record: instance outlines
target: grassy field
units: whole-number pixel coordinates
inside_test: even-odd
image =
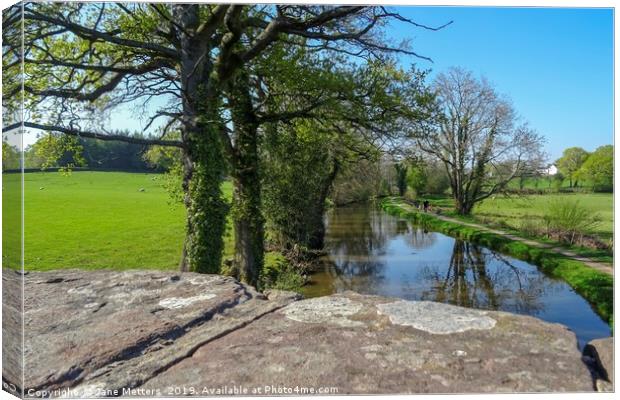
[[[472,217],[482,222],[487,221],[501,222],[511,227],[518,230],[523,219],[530,218],[541,222],[546,209],[556,200],[568,200],[577,201],[594,215],[598,215],[601,221],[591,233],[595,234],[603,239],[611,239],[613,235],[613,195],[609,193],[555,193],[540,195],[515,195],[507,196],[499,195],[485,200],[474,207]],[[455,202],[447,195],[424,197],[429,199],[432,205],[444,208],[453,208]]]
[[[170,205],[168,194],[160,185],[157,174],[79,171],[67,177],[55,172],[27,173],[24,177],[25,199],[25,266],[27,270],[44,270],[64,268],[96,269],[100,268],[127,269],[131,268],[174,269],[178,267],[184,235],[185,211],[182,204]],[[19,204],[19,174],[3,174],[3,263],[15,263],[17,254],[12,250],[18,245],[19,233],[14,227],[19,225],[19,214],[15,212]],[[232,237],[228,233],[226,253],[232,253]],[[230,197],[232,188],[229,183],[224,183],[225,194]]]
[[[561,194],[531,195],[519,197],[515,196],[511,197],[497,196],[486,200],[474,208],[473,215],[479,218],[487,218],[493,220],[502,220],[508,225],[518,230],[524,218],[530,218],[542,222],[543,215],[554,200],[577,200],[581,206],[585,207],[594,215],[598,215],[601,220],[598,226],[591,232],[604,239],[609,239],[613,237],[613,195],[606,193],[565,193]]]
[[[600,223],[593,229],[589,233],[600,238],[603,242],[613,240],[613,195],[609,193],[548,193],[550,194],[538,195],[507,196],[499,195],[488,199],[477,205],[470,216],[465,217],[460,216],[449,210],[454,208],[454,202],[449,196],[443,195],[427,196],[433,206],[447,209],[446,214],[461,220],[478,223],[508,231],[518,235],[554,245],[560,244],[541,236],[530,236],[522,231],[523,221],[528,220],[543,227],[543,214],[553,202],[559,200],[569,200],[576,201],[590,211],[592,215],[597,215],[600,219]],[[561,245],[562,246],[579,254],[600,262],[613,263],[613,253],[608,250],[599,250],[578,246]]]

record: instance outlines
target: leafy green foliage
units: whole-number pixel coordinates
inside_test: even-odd
[[[378,131],[393,138],[400,116],[416,114],[418,75],[404,74],[389,57],[392,50],[414,55],[406,45],[391,47],[380,34],[385,21],[404,19],[381,8],[337,9],[319,6],[302,7],[187,5],[162,6],[143,3],[59,3],[33,2],[23,6],[24,42],[29,59],[25,63],[27,82],[25,104],[35,122],[67,124],[55,129],[71,134],[99,137],[98,133],[75,128],[101,126],[110,111],[122,104],[154,109],[149,124],[159,117],[169,118],[167,128],[178,122],[184,132],[174,146],[183,146],[182,163],[162,166],[169,171],[166,182],[177,200],[182,192],[187,212],[187,235],[183,266],[199,272],[218,272],[222,255],[225,222],[230,208],[236,231],[235,266],[245,258],[250,266],[240,271],[261,271],[263,243],[258,157],[258,126],[266,121],[288,123],[300,118],[309,118],[324,127],[328,125],[340,134],[356,129],[358,137],[367,139]],[[220,189],[227,164],[235,187],[232,207],[224,200]],[[346,135],[347,145],[338,147],[338,153],[349,153],[360,141]],[[54,154],[41,142],[45,154],[33,153],[45,167]],[[169,96],[173,98],[164,106],[153,107],[149,101]],[[100,159],[85,151],[89,163]],[[15,47],[10,55],[20,55],[15,34]],[[253,256],[242,255],[240,250],[250,248]],[[288,21],[284,24],[273,24],[274,19]],[[361,58],[350,62],[352,53]]]
[[[579,178],[590,181],[595,191],[609,192],[613,191],[613,145],[606,145],[598,148],[593,152],[583,164],[576,174]]]
[[[7,142],[3,140],[2,145],[2,170],[14,169],[18,169],[20,166],[20,155],[18,149]]]
[[[368,201],[378,197],[391,194],[393,189],[391,185],[392,179],[395,173],[392,162],[385,162],[381,159],[362,159],[355,162],[351,162],[343,165],[334,184],[331,196],[332,202],[336,205],[343,205],[358,202]]]
[[[270,130],[263,143],[263,156],[262,160],[263,172],[263,208],[267,220],[268,234],[273,242],[284,248],[290,248],[296,244],[306,248],[318,248],[323,242],[323,215],[327,193],[332,183],[335,164],[333,149],[334,136],[308,121],[299,121],[291,125],[278,127],[276,131]]]
[[[391,61],[356,64],[341,54],[335,54],[331,57],[322,57],[301,47],[296,49],[281,43],[268,52],[257,66],[272,94],[264,99],[269,114],[280,116],[280,120],[267,129],[262,145],[263,194],[268,228],[272,241],[286,248],[294,245],[314,249],[322,246],[323,229],[323,213],[328,194],[334,181],[337,188],[332,191],[334,202],[364,200],[377,194],[383,188],[379,165],[380,153],[378,144],[388,137],[392,139],[401,131],[398,119],[404,116],[419,118],[420,103],[428,102],[428,96],[423,84],[424,73],[414,70],[406,72],[398,68]]]
[[[47,135],[41,136],[33,145],[25,149],[25,167],[44,169],[63,166],[84,167],[102,170],[106,169],[126,171],[146,171],[153,170],[162,171],[170,168],[174,156],[177,162],[180,163],[178,148],[165,148],[158,146],[154,146],[155,150],[150,149],[146,150],[144,145],[117,141],[103,141],[89,138],[75,137],[64,135]],[[154,159],[158,154],[158,150],[165,154],[158,159]]]
[[[45,170],[51,167],[59,167],[62,173],[70,173],[71,169],[75,167],[83,166],[87,163],[82,155],[83,151],[83,147],[77,138],[65,135],[47,134],[38,140],[25,151],[25,166],[28,168],[38,168]]]
[[[434,162],[426,162],[424,166],[424,174],[426,177],[426,183],[424,188],[424,192],[431,194],[443,194],[449,189],[450,185],[449,178],[444,167],[440,163]]]
[[[565,179],[564,175],[560,172],[558,172],[551,178],[551,182],[550,183],[554,191],[557,192],[562,188],[563,183]]]
[[[158,170],[149,165],[144,159],[145,146],[137,144],[129,143],[118,141],[103,141],[95,139],[85,138],[78,138],[83,150],[82,154],[85,161],[85,166],[94,169],[110,169],[126,171],[139,171]]]
[[[186,259],[185,261],[191,271],[203,273],[218,273],[221,267],[224,244],[223,240],[226,230],[226,218],[231,204],[223,198],[221,188],[225,166],[225,161],[217,128],[208,123],[200,123],[201,134],[192,139],[192,150],[195,160],[191,174],[191,178],[184,189],[186,193],[185,198],[188,218],[187,223],[187,233],[185,245]]]
[[[142,156],[149,166],[159,171],[167,171],[177,169],[181,164],[181,150],[177,148],[161,146],[151,146],[144,152]],[[173,137],[166,137],[168,138],[173,139]]]
[[[411,189],[415,191],[416,195],[422,194],[425,190],[427,185],[428,179],[424,166],[420,163],[413,163],[409,168],[406,179],[407,180],[407,184]]]
[[[142,157],[150,167],[154,168],[159,171],[165,171],[162,175],[158,176],[158,180],[161,182],[162,186],[169,194],[171,204],[179,204],[183,202],[184,194],[182,183],[183,179],[182,153],[180,149],[171,147],[157,146],[150,146],[144,153]],[[166,137],[172,139],[180,135],[171,135]]]
[[[405,196],[407,189],[407,183],[408,166],[403,162],[394,164],[394,168],[396,173],[396,183],[398,190],[400,196]]]
[[[299,292],[306,281],[304,277],[280,252],[267,252],[265,256],[265,261],[262,273],[261,272],[260,289],[275,289]]]
[[[564,150],[561,158],[556,161],[557,166],[559,170],[564,176],[570,180],[570,186],[577,186],[577,172],[588,158],[589,153],[580,147],[572,147]]]

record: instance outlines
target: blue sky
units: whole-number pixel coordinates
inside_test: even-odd
[[[433,59],[433,63],[408,57],[401,58],[403,63],[415,62],[421,69],[432,68],[431,76],[452,66],[461,66],[486,77],[503,93],[509,96],[520,115],[547,138],[546,149],[552,161],[558,158],[565,147],[578,146],[590,151],[601,145],[613,143],[613,11],[609,9],[433,7],[395,7],[399,12],[417,22],[436,27],[453,19],[453,24],[437,32],[407,27],[403,23],[396,24],[387,31],[397,42],[407,37],[412,39],[413,49],[418,53]]]
[[[566,147],[579,146],[590,151],[601,145],[613,143],[613,11],[609,9],[477,7],[393,7],[403,15],[417,22],[431,26],[439,26],[453,19],[454,23],[440,31],[429,31],[401,23],[395,23],[387,29],[387,36],[396,42],[411,38],[413,49],[418,53],[433,59],[434,63],[410,57],[400,57],[404,67],[415,62],[420,69],[432,69],[430,78],[452,66],[460,66],[487,77],[500,92],[510,97],[518,113],[547,139],[546,148],[550,161],[557,159]],[[111,127],[138,130],[147,123],[141,110],[116,109],[111,116]],[[34,135],[24,140],[28,145],[35,140]]]

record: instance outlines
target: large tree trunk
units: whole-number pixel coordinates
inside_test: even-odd
[[[205,42],[188,33],[196,30],[200,22],[198,5],[176,5],[174,9],[175,20],[185,29],[180,35],[181,61],[180,77],[183,96],[182,137],[185,146],[183,154],[184,174],[183,178],[184,200],[187,210],[186,235],[180,269],[206,273],[219,273],[223,248],[223,237],[226,221],[227,205],[222,196],[221,185],[225,167],[225,162],[222,149],[218,109],[219,97],[210,80],[211,66],[205,60],[204,55],[210,51]]]
[[[246,75],[242,72],[230,81],[228,97],[231,107],[231,114],[234,127],[234,150],[231,158],[233,182],[234,187],[232,215],[235,231],[235,249],[234,268],[240,280],[255,286],[258,284],[264,261],[264,220],[261,210],[261,197],[258,150],[258,123],[251,100],[248,79]]]
[[[185,202],[187,213],[186,236],[181,264],[181,270],[187,270],[204,273],[219,273],[222,260],[223,244],[228,206],[223,198],[221,190],[222,177],[224,172],[224,162],[219,141],[219,133],[211,132],[206,126],[199,132],[188,132],[188,140],[191,146],[191,152],[185,157],[184,176],[183,184],[185,192]]]
[[[456,207],[455,207],[458,214],[461,215],[465,216],[470,214],[472,210],[473,206],[473,205],[466,201],[457,201],[456,203]]]
[[[260,183],[256,173],[245,172],[234,176],[233,210],[232,214],[233,218],[235,241],[235,249],[234,268],[240,280],[255,286],[258,284],[264,260],[264,223],[260,208]]]
[[[457,189],[455,194],[453,195],[455,203],[455,208],[456,212],[460,215],[469,215],[471,212],[474,204],[465,191],[461,189]]]

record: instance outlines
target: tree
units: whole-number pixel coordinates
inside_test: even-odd
[[[415,191],[416,195],[419,195],[425,192],[427,186],[428,178],[426,171],[425,166],[421,161],[416,161],[410,165],[409,170],[407,174],[407,184],[411,189]]]
[[[68,136],[55,136],[50,134],[46,134],[41,137],[33,144],[25,150],[25,168],[39,168],[42,170],[53,167],[59,167],[61,170],[66,171],[78,166],[85,166],[85,161],[82,155],[83,149],[77,137]]]
[[[20,154],[18,150],[15,146],[10,145],[7,141],[3,140],[2,143],[2,167],[3,171],[11,169],[18,169],[20,166]]]
[[[591,182],[594,191],[613,191],[613,145],[606,145],[598,148],[588,157],[576,174],[577,178]]]
[[[118,140],[145,145],[180,147],[182,153],[184,202],[187,209],[186,237],[180,269],[217,273],[221,264],[224,231],[228,205],[223,199],[220,187],[227,163],[235,186],[233,212],[237,253],[235,263],[240,279],[255,284],[262,261],[262,224],[259,208],[257,133],[262,118],[253,101],[256,93],[250,66],[278,43],[285,43],[292,48],[305,47],[312,51],[338,51],[358,55],[370,55],[397,48],[381,41],[375,30],[391,19],[427,28],[381,7],[335,6],[247,5],[112,3],[33,3],[11,9],[3,14],[4,24],[14,28],[5,30],[6,55],[5,82],[17,82],[4,90],[8,113],[17,109],[17,96],[21,91],[19,66],[24,62],[25,78],[23,89],[26,108],[33,111],[33,118],[22,125],[27,128],[103,140]],[[168,101],[149,115],[147,129],[158,120],[163,121],[163,137],[171,130],[180,129],[181,139],[127,136],[101,129],[102,116],[121,105],[133,104],[148,110],[147,103],[156,96]],[[21,30],[22,16],[24,27],[24,56],[22,61]],[[8,130],[19,128],[20,122],[4,128]]]
[[[407,189],[407,179],[408,167],[406,163],[401,161],[394,164],[394,168],[396,173],[396,183],[398,190],[399,196],[405,196]]]
[[[587,159],[590,153],[579,147],[572,147],[564,150],[561,158],[556,161],[556,165],[562,174],[569,179],[569,187],[577,187],[578,182],[576,173]]]
[[[141,144],[128,143],[123,141],[105,141],[89,138],[79,138],[79,142],[83,150],[82,155],[85,161],[87,167],[95,169],[112,169],[136,171],[142,171],[154,169],[145,159],[144,154],[148,151],[148,146]],[[173,149],[179,150],[177,147]]]
[[[418,103],[426,101],[421,85],[424,74],[415,70],[406,73],[389,62],[371,62],[362,66],[355,65],[338,56],[327,59],[318,59],[314,56],[305,55],[286,65],[288,72],[277,73],[277,77],[268,79],[267,85],[279,94],[266,99],[268,104],[283,115],[295,115],[293,119],[269,124],[265,128],[263,143],[263,174],[264,211],[272,234],[286,250],[295,245],[312,250],[322,248],[324,232],[323,216],[327,198],[337,177],[352,172],[358,179],[361,174],[361,161],[374,162],[379,159],[381,144],[394,139],[397,131],[394,121],[420,107]],[[298,85],[299,94],[293,95],[292,88]],[[289,76],[292,82],[282,82],[284,76]],[[367,187],[370,182],[364,175],[364,183]],[[279,64],[270,63],[272,69]]]
[[[263,240],[263,218],[260,207],[261,195],[258,149],[259,132],[268,124],[291,123],[297,120],[310,119],[334,130],[336,134],[345,136],[348,131],[364,132],[368,136],[386,133],[399,115],[412,114],[411,105],[420,98],[416,92],[405,102],[404,92],[411,93],[411,89],[419,85],[419,73],[408,75],[396,68],[389,58],[390,53],[410,53],[403,48],[377,44],[366,40],[360,43],[355,40],[335,48],[334,42],[319,55],[304,38],[302,48],[292,48],[284,43],[276,43],[266,52],[239,70],[235,85],[230,83],[224,94],[231,111],[232,133],[233,141],[225,143],[225,147],[232,148],[234,143],[238,150],[229,155],[234,190],[232,214],[235,228],[235,264],[243,278],[244,271],[260,271],[262,266]],[[350,60],[351,53],[365,61],[368,67],[357,68],[355,63],[346,59],[345,54]],[[326,198],[332,180],[325,181],[326,189],[319,192]],[[322,236],[322,232],[310,232],[310,236],[317,238]],[[405,85],[404,77],[412,78]],[[317,207],[323,208],[322,203],[317,201]],[[322,239],[312,241],[322,244]]]
[[[432,194],[444,194],[450,186],[449,178],[444,167],[442,163],[436,160],[430,159],[432,160],[425,160],[425,166],[426,186],[425,184],[424,192]]]
[[[476,79],[472,73],[459,68],[453,68],[445,73],[439,74],[434,83],[436,102],[435,109],[429,110],[434,116],[429,123],[425,121],[424,125],[412,124],[412,136],[419,148],[442,162],[449,176],[451,189],[457,212],[463,215],[469,214],[475,204],[506,188],[509,182],[542,157],[541,146],[543,139],[534,131],[526,125],[515,126],[515,113],[509,102],[497,93],[486,79]]]
[[[262,161],[263,169],[263,178],[264,208],[269,227],[274,243],[287,252],[297,245],[304,249],[314,250],[322,248],[324,235],[323,215],[325,210],[326,198],[339,167],[333,144],[333,137],[330,132],[322,129],[310,121],[298,121],[292,124],[281,124],[266,135]]]

